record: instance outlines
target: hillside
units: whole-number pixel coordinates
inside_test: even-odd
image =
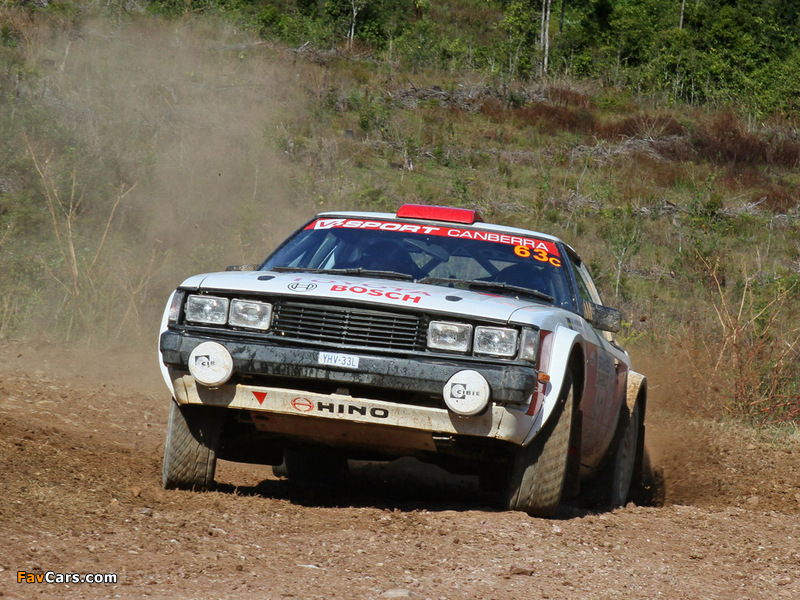
[[[368,52],[305,44],[294,47],[256,37],[238,22],[207,16],[171,20],[128,13],[91,17],[54,2],[44,10],[4,8],[0,114],[0,286],[0,337],[43,336],[79,343],[152,338],[166,295],[187,274],[258,261],[303,219],[320,210],[351,208],[392,211],[405,201],[477,207],[486,219],[556,233],[577,248],[589,263],[607,303],[622,307],[626,321],[621,340],[641,354],[658,356],[673,369],[679,394],[678,407],[720,418],[732,415],[756,422],[796,423],[798,412],[798,306],[794,300],[800,273],[798,218],[800,143],[796,122],[780,114],[755,120],[734,103],[724,107],[675,103],[660,94],[638,95],[624,85],[608,87],[596,79],[490,77],[475,69],[438,70],[389,59],[378,43]],[[471,23],[466,10],[458,27]]]

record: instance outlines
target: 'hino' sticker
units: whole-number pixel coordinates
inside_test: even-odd
[[[298,397],[291,400],[291,404],[294,409],[300,412],[308,413],[312,411],[325,414],[355,416],[367,416],[376,419],[387,419],[390,414],[388,409],[381,407],[372,407],[355,403],[336,401],[319,401],[315,402],[305,397]]]
[[[359,367],[359,356],[338,353],[324,352],[320,352],[318,356],[318,363],[323,365],[334,366],[345,368],[356,369]]]
[[[288,289],[299,292],[304,292],[311,291],[317,288],[317,285],[314,283],[299,281],[288,284]]]

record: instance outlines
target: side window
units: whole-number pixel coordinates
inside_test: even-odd
[[[588,297],[586,298],[597,304],[603,305],[602,300],[592,278],[584,264],[580,262],[577,272],[578,279],[582,282],[578,284],[581,285],[587,290]]]
[[[574,270],[577,283],[578,291],[582,301],[595,301],[590,291],[590,288],[586,280],[587,273],[583,264],[579,264]]]
[[[585,265],[578,259],[570,254],[570,258],[575,276],[584,316],[591,314],[591,308],[585,305],[586,302],[591,302],[595,304],[602,305],[602,301],[594,283]],[[600,333],[609,341],[613,342],[614,338],[610,332],[604,331]]]
[[[582,303],[587,301],[601,304],[600,300],[593,282],[584,264],[575,256],[570,252],[568,255],[576,281],[579,295],[579,302]]]

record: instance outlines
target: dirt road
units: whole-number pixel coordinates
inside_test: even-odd
[[[472,479],[451,476],[409,460],[388,465],[356,464],[350,479],[339,488],[310,497],[292,490],[268,469],[221,463],[218,472],[219,490],[211,493],[167,492],[160,488],[160,465],[167,401],[155,367],[155,354],[116,348],[95,356],[80,350],[5,342],[0,349],[0,594],[6,598],[382,599],[387,598],[515,600],[525,598],[576,599],[757,599],[800,599],[800,441],[775,441],[731,425],[723,426],[679,416],[658,393],[669,386],[650,375],[655,392],[647,422],[650,450],[664,477],[664,507],[629,507],[597,515],[569,506],[557,520],[539,520],[520,513],[497,513]],[[116,573],[118,583],[80,584],[17,583],[18,573]]]

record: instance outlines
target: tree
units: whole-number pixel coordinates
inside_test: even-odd
[[[615,298],[619,299],[619,293],[623,270],[628,260],[638,253],[642,240],[642,228],[631,206],[602,211],[601,215],[605,223],[605,232],[604,237],[609,249],[616,260],[615,287]]]
[[[549,53],[550,49],[549,44],[549,40],[550,20],[552,0],[543,0],[542,5],[542,23],[540,39],[543,51],[541,74],[546,76],[548,72]]]
[[[351,14],[350,24],[348,32],[348,49],[352,50],[354,39],[356,26],[357,16],[367,4],[368,0],[350,0]]]

